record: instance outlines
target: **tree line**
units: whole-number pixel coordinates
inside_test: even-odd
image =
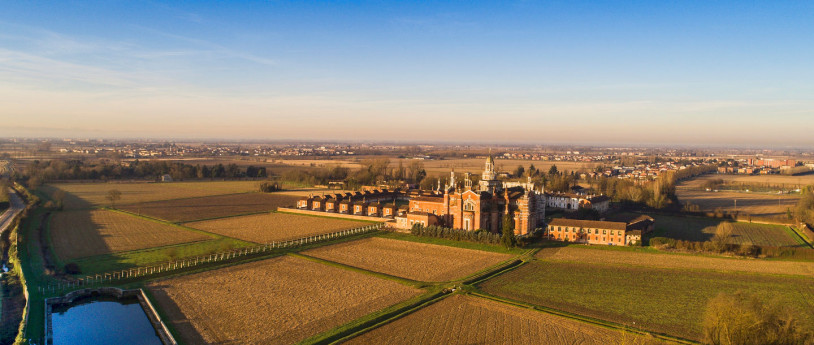
[[[513,227],[507,227],[500,233],[496,233],[481,229],[473,231],[459,229],[455,229],[433,225],[425,227],[416,222],[411,229],[411,235],[418,236],[440,238],[448,239],[458,241],[463,241],[495,245],[503,244],[506,248],[511,248],[517,245],[523,245],[524,238],[516,238],[513,232]]]
[[[15,172],[15,180],[27,181],[35,186],[52,180],[105,180],[128,179],[156,179],[164,175],[169,175],[175,180],[214,178],[263,178],[268,177],[269,173],[265,167],[248,166],[244,168],[235,164],[195,165],[178,162],[158,161],[143,161],[137,160],[124,164],[106,160],[95,162],[90,162],[82,160],[51,160],[47,161],[34,161],[23,169]]]

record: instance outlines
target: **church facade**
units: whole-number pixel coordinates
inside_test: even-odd
[[[473,186],[470,176],[467,172],[462,185],[457,181],[455,171],[451,172],[449,182],[443,187],[431,192],[423,195],[410,198],[408,212],[396,218],[397,228],[409,228],[417,223],[424,226],[439,225],[456,229],[471,230],[485,230],[493,232],[502,232],[504,217],[508,215],[513,222],[513,228],[516,235],[525,235],[544,225],[546,201],[544,191],[535,189],[534,184],[530,181],[523,183],[498,181],[493,157],[491,155],[486,159],[485,167],[477,186]]]

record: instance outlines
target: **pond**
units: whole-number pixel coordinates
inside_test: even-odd
[[[55,305],[52,310],[51,321],[54,345],[91,344],[113,344],[162,345],[161,341],[142,307],[136,298],[120,298],[104,296],[81,298],[68,305]]]

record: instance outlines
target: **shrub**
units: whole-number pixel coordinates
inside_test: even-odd
[[[649,244],[651,247],[660,248],[675,248],[676,244],[676,240],[671,238],[659,237],[654,237],[649,240]]]
[[[752,244],[742,244],[738,250],[738,254],[744,256],[755,257],[759,254],[760,248]]]
[[[703,320],[705,343],[717,345],[742,344],[810,344],[814,339],[814,335],[808,330],[803,329],[797,317],[781,303],[771,303],[764,305],[757,297],[737,292],[733,294],[720,294],[709,301],[705,311]]]
[[[76,263],[71,262],[71,263],[66,264],[64,267],[65,272],[68,274],[72,274],[72,275],[76,274],[80,274],[81,272],[80,266]]]

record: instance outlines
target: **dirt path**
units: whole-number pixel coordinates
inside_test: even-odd
[[[4,233],[12,222],[13,218],[25,208],[25,205],[21,198],[12,190],[9,190],[9,196],[10,206],[0,217],[0,233]]]

